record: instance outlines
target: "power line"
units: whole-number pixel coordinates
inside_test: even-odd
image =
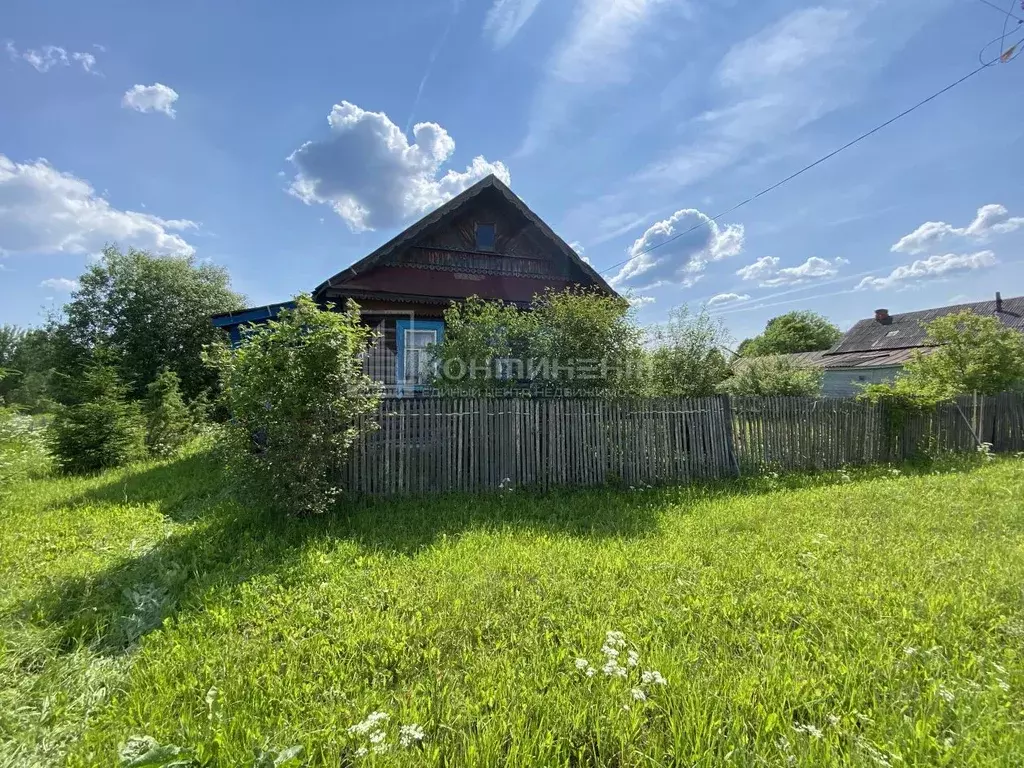
[[[1024,23],[1024,19],[1022,19],[1011,12],[1011,11],[1015,3],[1011,3],[1010,10],[1000,7],[989,0],[977,0],[980,2],[991,7],[1006,17],[1014,18],[1020,23]]]
[[[869,137],[975,76],[995,62],[983,63],[977,68],[952,83],[937,91],[893,117],[816,160],[770,186],[765,188],[730,208],[675,235],[661,242],[632,255],[621,261],[603,269],[601,274],[605,274],[640,256],[644,255],[736,211],[755,200],[785,184]]]

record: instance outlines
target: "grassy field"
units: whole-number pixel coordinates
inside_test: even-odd
[[[199,449],[174,462],[150,464],[92,478],[36,480],[19,487],[0,515],[0,766],[114,766],[121,752],[176,755],[181,765],[638,766],[685,765],[1024,765],[1024,463],[1016,458],[952,469],[773,478],[698,488],[445,498],[357,504],[324,519],[269,519],[225,495],[216,463]]]

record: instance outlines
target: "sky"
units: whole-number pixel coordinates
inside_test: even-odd
[[[798,308],[820,312],[844,329],[881,306],[897,312],[1024,293],[1024,62],[997,63],[999,53],[1024,36],[1021,0],[839,0],[819,3],[676,0],[438,0],[355,2],[237,2],[120,3],[42,0],[5,7],[0,25],[0,323],[36,324],[69,298],[83,270],[107,242],[194,257],[224,266],[251,306],[292,298],[365,255],[423,214],[489,173],[497,175],[618,289],[631,297],[642,323],[662,322],[674,307],[707,305],[739,339],[756,334],[770,317]],[[727,215],[719,215],[979,67],[979,59],[996,63],[881,131]]]

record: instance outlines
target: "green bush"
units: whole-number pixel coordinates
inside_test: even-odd
[[[240,489],[284,512],[317,513],[326,511],[340,493],[336,475],[360,429],[373,427],[367,416],[377,408],[377,385],[362,372],[362,358],[373,332],[361,324],[358,307],[353,304],[345,312],[323,311],[307,297],[299,296],[294,310],[281,313],[280,319],[249,331],[243,344],[234,352],[218,347],[210,358],[221,370],[224,401],[231,415],[222,437],[229,474]]]
[[[718,386],[719,393],[734,395],[773,396],[819,396],[821,392],[823,369],[817,367],[798,365],[784,358],[773,356],[742,359],[734,364],[733,375]]]
[[[14,483],[24,478],[45,475],[49,465],[49,458],[43,431],[30,416],[24,415],[16,409],[0,404],[0,495],[4,494]]]
[[[86,370],[78,392],[78,402],[58,408],[51,429],[53,452],[62,470],[72,473],[85,473],[118,466],[145,456],[145,424],[138,404],[127,399],[128,388],[120,381],[114,368],[106,364],[93,362]]]
[[[146,419],[146,443],[150,452],[157,456],[169,456],[174,454],[195,434],[193,414],[182,398],[179,377],[173,370],[163,369],[147,387],[147,395],[144,408]]]

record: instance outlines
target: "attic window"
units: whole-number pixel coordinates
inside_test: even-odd
[[[899,330],[898,329],[896,330],[892,330],[886,333],[886,336],[889,337],[897,336],[899,334]]]
[[[491,223],[477,223],[475,226],[476,249],[480,251],[492,251],[495,249],[496,229],[495,224]]]

